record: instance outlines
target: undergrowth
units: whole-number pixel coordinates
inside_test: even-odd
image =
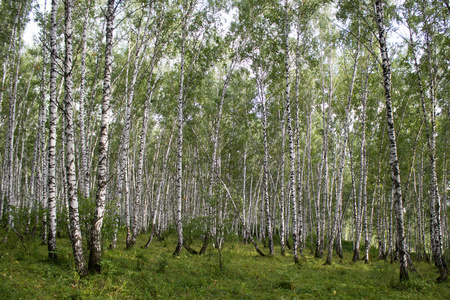
[[[278,246],[275,257],[260,257],[250,245],[246,245],[238,241],[225,242],[222,252],[222,267],[220,267],[218,250],[210,246],[204,256],[192,255],[183,250],[179,257],[173,257],[172,253],[176,244],[175,236],[169,236],[163,241],[154,240],[148,250],[137,247],[144,244],[147,237],[143,234],[138,240],[135,248],[127,250],[123,242],[119,244],[116,250],[104,250],[102,262],[102,273],[80,278],[75,271],[70,243],[67,239],[58,239],[58,259],[54,261],[47,260],[47,247],[36,240],[30,240],[26,249],[12,239],[5,243],[0,243],[0,299],[173,299],[177,298],[194,299],[390,299],[450,299],[450,282],[437,283],[438,272],[434,266],[423,262],[415,262],[416,273],[410,273],[411,279],[406,282],[398,282],[398,264],[376,260],[376,256],[368,265],[362,261],[355,263],[351,262],[352,253],[346,251],[344,260],[334,257],[332,266],[323,266],[325,259],[315,259],[309,249],[304,250],[303,257],[298,265],[294,265],[292,256],[288,254],[282,257]],[[200,249],[200,241],[194,241],[191,248]],[[124,241],[124,236],[120,235],[120,241]]]

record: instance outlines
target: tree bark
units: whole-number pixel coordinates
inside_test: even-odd
[[[305,159],[301,160],[300,151],[301,153],[300,140],[300,113],[299,92],[300,74],[299,76],[300,64],[300,30],[297,33],[296,49],[295,62],[296,67],[295,74],[295,87],[296,117],[295,121],[296,141],[297,168],[296,172],[297,184],[296,191],[297,189],[298,205],[299,210],[298,212],[297,219],[299,239],[299,249],[301,255],[305,244],[305,240],[307,235],[304,224],[303,211],[303,167]],[[286,111],[284,111],[284,119],[286,119]],[[288,248],[291,249],[291,248],[288,244]],[[290,236],[287,233],[286,236]],[[285,214],[288,216],[290,214]],[[289,240],[287,238],[287,243]],[[286,207],[289,209],[289,206]],[[284,153],[284,146],[283,151]]]
[[[389,142],[390,155],[391,175],[393,194],[393,199],[395,208],[395,212],[397,239],[398,254],[400,266],[400,280],[408,280],[409,276],[408,271],[408,265],[406,249],[406,244],[404,232],[402,194],[398,155],[397,154],[397,144],[394,123],[393,113],[391,101],[391,74],[390,61],[388,55],[386,41],[386,35],[384,21],[383,0],[375,0],[375,6],[376,18],[379,34],[378,39],[381,53],[384,84],[386,103],[387,127]]]
[[[75,152],[73,118],[73,93],[72,60],[73,56],[72,39],[73,30],[72,26],[73,10],[73,4],[72,0],[65,0],[65,50],[64,73],[64,86],[65,90],[64,107],[66,145],[65,154],[66,159],[67,189],[71,229],[71,239],[74,258],[77,271],[82,276],[87,274],[86,262],[83,251],[81,231],[79,221],[76,170],[75,172]]]
[[[331,114],[332,88],[332,73],[330,68],[330,78],[329,95],[327,101],[325,95],[325,87],[323,67],[323,63],[321,63],[322,91],[323,95],[322,96],[323,136],[323,144],[321,166],[319,169],[319,181],[316,205],[316,217],[317,237],[315,253],[315,258],[322,258],[324,249],[325,219],[325,209],[328,196],[328,132],[330,125]],[[320,202],[321,191],[323,189],[323,198]],[[324,106],[327,102],[327,107]]]
[[[51,55],[50,78],[50,92],[49,115],[49,131],[48,154],[48,209],[49,219],[48,244],[49,258],[57,258],[56,235],[56,156],[56,137],[57,139],[56,126],[57,117],[56,80],[57,72],[56,67],[57,63],[56,61],[57,57],[56,40],[56,29],[57,24],[56,22],[57,4],[56,0],[52,0],[51,7],[50,51]]]
[[[284,184],[285,178],[285,151],[284,153],[286,136],[285,115],[284,109],[281,114],[281,140],[282,138],[281,145],[281,149],[282,149],[281,153],[280,174],[280,218],[281,216],[280,225],[280,233],[281,255],[285,257],[285,243],[286,245],[285,239],[286,235],[285,222],[285,182]]]
[[[269,204],[269,168],[268,164],[269,154],[267,139],[267,106],[266,99],[264,93],[264,88],[261,82],[258,86],[258,92],[262,105],[263,113],[262,111],[263,139],[264,154],[263,159],[263,188],[264,206],[265,214],[266,232],[268,237],[268,241],[269,255],[274,256],[273,239],[273,235]]]
[[[369,71],[367,69],[366,72],[364,88],[361,100],[361,135],[360,158],[360,178],[358,202],[357,212],[357,216],[355,224],[356,229],[355,236],[355,245],[353,259],[352,259],[355,263],[360,257],[360,253],[359,249],[360,243],[360,239],[362,234],[361,230],[364,230],[365,242],[365,254],[364,258],[366,263],[368,262],[368,251],[367,247],[369,242],[368,240],[367,217],[367,192],[366,188],[367,184],[367,172],[366,149],[366,103],[368,88]]]
[[[96,208],[94,216],[93,223],[91,230],[90,252],[89,263],[89,270],[98,273],[101,271],[101,253],[102,249],[101,240],[101,232],[104,216],[106,200],[106,190],[108,181],[107,166],[107,153],[109,142],[108,136],[109,130],[110,116],[111,80],[113,57],[112,53],[114,21],[115,15],[115,7],[114,0],[108,0],[106,14],[106,36],[105,59],[104,79],[103,86],[102,112],[100,134],[98,156],[97,186],[96,201]]]
[[[89,10],[90,0],[88,0],[85,7],[83,28],[82,37],[81,62],[80,63],[80,75],[81,79],[80,83],[79,114],[80,134],[81,154],[80,152],[81,160],[81,172],[78,172],[81,174],[80,179],[84,198],[89,200],[90,192],[90,171],[88,167],[88,153],[86,145],[85,113],[85,106],[86,84],[86,63],[87,41],[87,34],[89,15]]]
[[[299,263],[298,250],[299,246],[298,215],[302,213],[301,208],[297,206],[296,193],[296,188],[295,155],[294,137],[292,125],[292,121],[290,105],[290,100],[289,93],[290,95],[289,68],[289,47],[288,38],[290,30],[288,15],[288,1],[285,0],[285,14],[284,35],[285,69],[285,109],[286,113],[287,129],[289,140],[289,150],[290,180],[289,191],[292,209],[292,214],[293,254],[295,264]]]
[[[176,182],[176,212],[175,219],[177,235],[177,245],[175,250],[173,254],[175,256],[179,256],[183,246],[183,239],[182,212],[182,168],[183,134],[183,128],[184,122],[183,113],[184,91],[184,79],[185,57],[185,43],[187,31],[187,23],[188,15],[186,14],[183,18],[181,26],[182,34],[180,60],[180,77],[178,101],[178,131],[177,152],[176,171],[177,169]]]

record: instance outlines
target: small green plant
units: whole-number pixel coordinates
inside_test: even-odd
[[[159,257],[161,258],[157,261],[156,268],[156,272],[159,273],[163,273],[165,272],[168,265],[168,262],[166,258],[162,257]]]
[[[147,257],[145,257],[144,253],[140,253],[136,255],[136,269],[139,271],[146,269],[146,268],[148,261]]]
[[[101,264],[102,274],[110,276],[118,273],[119,269],[119,268],[115,263],[108,259],[102,259]]]
[[[278,287],[282,289],[292,290],[294,286],[294,284],[289,280],[281,280],[280,282],[279,280]]]

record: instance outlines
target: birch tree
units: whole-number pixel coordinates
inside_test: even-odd
[[[51,0],[51,7],[50,42],[50,91],[49,114],[49,130],[48,153],[48,199],[49,221],[48,242],[49,258],[57,258],[56,235],[56,156],[56,141],[57,135],[56,130],[57,114],[56,110],[57,106],[56,92],[57,62],[56,35],[57,25],[56,21],[57,7],[57,0]]]
[[[77,181],[75,167],[75,153],[73,111],[73,74],[72,76],[73,66],[72,62],[73,56],[72,36],[73,32],[72,22],[73,20],[73,4],[72,0],[67,0],[65,3],[65,29],[64,33],[65,39],[64,81],[65,96],[64,101],[65,139],[66,149],[65,149],[67,185],[67,191],[69,207],[70,229],[71,233],[70,235],[76,268],[80,275],[87,275],[87,267],[83,250],[81,231],[79,221],[79,212],[77,190]]]
[[[264,155],[263,158],[263,194],[264,204],[266,223],[266,230],[268,237],[268,241],[269,255],[274,255],[272,223],[271,220],[269,202],[269,153],[267,141],[267,107],[266,98],[264,94],[264,86],[260,77],[259,80],[257,78],[258,91],[258,95],[260,99],[262,106],[262,114],[263,136]]]
[[[397,144],[394,123],[394,119],[391,98],[391,68],[387,50],[386,37],[386,31],[384,23],[384,15],[383,0],[375,0],[375,7],[376,19],[378,30],[378,39],[381,54],[386,105],[387,127],[387,131],[389,139],[389,146],[391,173],[392,186],[396,225],[398,254],[400,269],[400,280],[407,280],[409,279],[407,258],[403,219],[403,213],[402,192],[399,165],[399,159],[397,153]]]
[[[105,64],[103,85],[102,112],[99,144],[98,157],[97,186],[96,201],[96,208],[91,231],[90,251],[89,262],[89,270],[100,273],[101,267],[101,254],[102,248],[101,231],[104,217],[106,200],[106,190],[108,181],[107,166],[107,152],[109,144],[108,133],[109,135],[110,111],[111,107],[110,103],[111,95],[111,78],[113,58],[112,50],[113,44],[113,35],[115,12],[116,9],[114,0],[108,0],[106,11],[106,36],[105,59]]]
[[[176,209],[175,222],[177,234],[177,245],[173,254],[175,256],[179,256],[183,246],[183,241],[182,208],[182,190],[183,158],[183,130],[184,120],[183,116],[184,94],[184,79],[185,57],[185,49],[187,30],[187,23],[189,16],[190,9],[187,6],[187,2],[183,0],[181,28],[180,71],[180,77],[178,99],[178,112],[177,116],[178,122],[177,157],[176,166],[177,173],[176,174]]]
[[[83,17],[84,19],[83,23],[82,40],[81,58],[80,65],[80,83],[79,106],[80,141],[81,147],[80,146],[81,154],[80,152],[81,162],[80,183],[82,188],[81,189],[83,192],[83,197],[88,200],[90,196],[90,170],[88,166],[88,157],[89,153],[87,149],[86,133],[85,118],[85,109],[86,87],[86,66],[87,44],[87,33],[89,21],[90,1],[91,0],[87,0],[85,4],[86,4],[84,13]]]
[[[299,260],[298,255],[299,241],[303,238],[298,236],[298,214],[302,214],[302,208],[297,206],[296,193],[296,188],[295,155],[294,136],[292,124],[292,119],[290,105],[290,93],[289,52],[289,45],[288,41],[290,30],[290,25],[288,16],[289,12],[288,0],[285,0],[284,11],[284,32],[283,41],[285,60],[285,104],[287,128],[289,143],[289,154],[290,178],[289,193],[291,201],[292,210],[292,217],[293,251],[294,263],[298,264]]]

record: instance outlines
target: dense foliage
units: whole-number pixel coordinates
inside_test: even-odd
[[[353,260],[376,261],[365,267],[339,262],[324,271],[339,277],[358,272],[361,283],[349,282],[356,291],[358,285],[382,286],[407,291],[435,283],[415,278],[409,287],[389,285],[391,267],[378,260],[398,261],[400,242],[405,244],[409,271],[424,269],[428,277],[445,281],[450,250],[449,211],[450,43],[450,11],[446,1],[371,1],[267,0],[203,1],[197,0],[75,1],[73,5],[73,33],[67,33],[67,8],[61,0],[46,4],[23,0],[0,2],[0,65],[0,161],[1,165],[0,214],[2,221],[2,290],[13,294],[9,281],[21,260],[8,254],[15,240],[23,242],[25,260],[43,260],[43,249],[35,243],[37,235],[45,243],[56,234],[70,237],[75,255],[73,227],[79,222],[81,237],[80,259],[85,260],[96,251],[96,271],[137,274],[135,269],[126,270],[124,260],[143,260],[143,268],[153,268],[164,261],[171,268],[208,268],[208,258],[181,257],[195,261],[180,265],[163,251],[137,249],[147,240],[146,249],[155,235],[161,239],[169,232],[177,231],[177,242],[169,238],[163,243],[178,255],[182,249],[205,255],[231,247],[229,260],[239,260],[241,246],[236,241],[227,247],[230,237],[253,243],[259,254],[275,255],[276,267],[269,260],[241,262],[247,267],[253,263],[266,273],[281,272],[271,285],[287,298],[298,293],[311,293],[311,297],[327,297],[340,292],[332,280],[325,288],[330,294],[321,294],[323,289],[297,285],[304,268],[318,269],[318,262],[309,257],[309,248],[318,259],[328,250],[327,264],[334,249],[342,257],[346,243],[352,243]],[[60,272],[73,270],[66,239],[56,238],[57,250],[49,250]],[[49,192],[50,132],[56,133],[55,164],[56,209]],[[30,46],[25,46],[22,36],[31,9],[41,31]],[[398,159],[393,162],[391,133],[386,123],[387,88],[389,84]],[[247,277],[235,265],[216,275],[219,281],[237,275]],[[125,297],[130,290],[122,278],[123,291],[111,289],[109,281],[100,283],[110,293]],[[277,254],[290,253],[293,242],[295,262],[303,266],[297,270]],[[394,190],[390,167],[398,162],[400,186]],[[56,97],[57,121],[49,119],[52,91]],[[68,102],[73,101],[73,131],[68,131],[69,124]],[[436,275],[430,275],[430,268],[419,262],[424,259],[437,265]],[[165,281],[158,274],[145,270],[150,278]],[[50,5],[54,5],[57,23],[52,23]],[[435,298],[432,290],[425,287],[424,297]],[[381,33],[386,28],[387,43],[383,49]],[[169,282],[167,288],[189,297]],[[50,225],[56,212],[56,233]],[[69,153],[71,140],[75,142],[74,153]],[[51,26],[56,30],[52,47]],[[66,161],[74,154],[74,165]],[[71,38],[73,53],[67,50]],[[126,229],[126,237],[116,234]],[[159,260],[145,251],[160,255]],[[66,86],[73,79],[73,90]],[[67,68],[68,55],[73,66]],[[51,268],[47,261],[41,268]],[[261,243],[269,249],[257,248]]]

